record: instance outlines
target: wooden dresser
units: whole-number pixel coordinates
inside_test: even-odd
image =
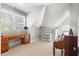
[[[55,42],[53,42],[53,53],[55,57],[55,48],[61,49],[61,55],[63,55],[63,48],[64,50],[64,56],[77,56],[78,54],[78,49],[77,51],[78,45],[77,47],[78,43],[78,37],[76,36],[65,36],[63,39],[63,40]]]
[[[1,36],[1,53],[5,52],[9,50],[9,40],[13,40],[20,39],[22,44],[25,44],[30,42],[29,38],[30,40],[30,35],[28,34],[16,34],[14,35],[7,35]]]

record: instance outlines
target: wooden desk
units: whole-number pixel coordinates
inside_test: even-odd
[[[9,50],[9,40],[15,40],[18,39],[16,38],[21,39],[21,43],[24,44],[29,43],[30,42],[29,38],[30,40],[30,35],[28,34],[16,34],[14,35],[7,35],[1,36],[1,53],[2,53]]]

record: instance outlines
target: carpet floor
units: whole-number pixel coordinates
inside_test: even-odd
[[[53,56],[53,42],[49,42],[43,41],[38,40],[38,41],[31,43],[23,45],[21,44],[18,45],[13,47],[10,47],[9,51],[5,52],[0,55],[5,56]],[[56,49],[56,56],[60,56],[61,52],[60,50]]]

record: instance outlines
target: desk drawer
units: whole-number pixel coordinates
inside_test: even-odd
[[[25,38],[28,39],[30,38],[30,35],[26,35]]]
[[[8,51],[8,47],[3,47],[5,48],[1,48],[1,53]]]
[[[8,43],[4,43],[6,44],[1,44],[1,48],[8,47]]]
[[[2,39],[1,37],[1,44],[8,43],[8,39],[6,38]]]
[[[26,37],[26,39],[29,39],[31,37]]]
[[[8,50],[9,49],[8,44],[9,43],[4,43],[6,44],[1,44],[1,52],[4,52]]]

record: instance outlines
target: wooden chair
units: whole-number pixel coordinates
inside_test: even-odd
[[[57,41],[58,42],[53,42],[53,53],[55,57],[55,48],[60,49],[61,49],[61,57],[63,54],[63,48],[64,50],[64,55],[67,56],[77,56],[77,36],[64,36],[63,40]]]

